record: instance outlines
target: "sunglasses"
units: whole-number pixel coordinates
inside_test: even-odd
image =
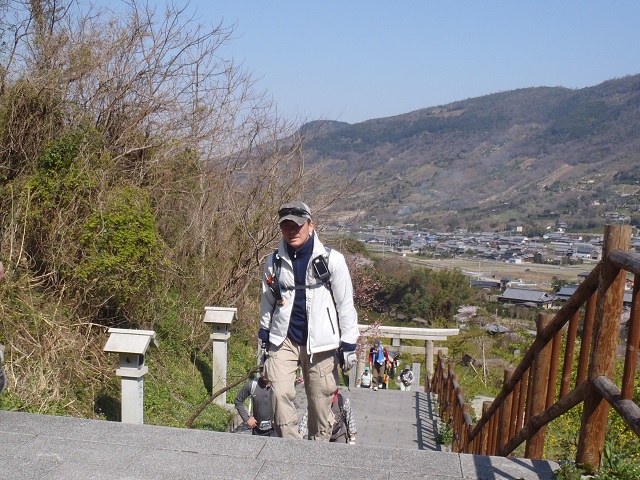
[[[290,215],[305,217],[310,217],[310,213],[304,209],[296,207],[292,208],[284,208],[279,210],[278,213],[280,218]]]

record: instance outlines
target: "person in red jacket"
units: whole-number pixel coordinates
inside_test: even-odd
[[[378,388],[386,388],[386,383],[384,380],[387,365],[392,362],[389,356],[387,349],[382,346],[380,340],[376,339],[373,346],[370,350],[369,363],[371,370],[375,372]]]

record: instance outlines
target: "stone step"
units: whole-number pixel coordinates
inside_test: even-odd
[[[422,478],[437,480],[464,479],[552,479],[557,465],[551,462],[478,456],[382,446],[335,444],[244,435],[148,425],[136,425],[113,422],[5,411],[0,411],[0,478],[13,480],[94,479],[98,480],[135,479],[141,480],[170,479],[182,480],[219,479],[331,479],[397,479],[408,480]]]

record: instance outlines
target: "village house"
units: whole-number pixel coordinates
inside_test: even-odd
[[[552,304],[553,300],[553,296],[548,295],[546,292],[538,290],[532,290],[509,287],[498,297],[498,301],[502,302],[531,307],[538,307],[549,308]]]
[[[574,245],[572,256],[576,258],[588,259],[595,260],[599,260],[601,255],[601,250],[596,248],[591,245],[585,244],[581,244],[577,245]]]
[[[577,289],[579,285],[575,284],[568,284],[561,287],[559,291],[555,295],[555,299],[558,300],[565,301],[569,299],[573,295]]]
[[[574,284],[568,284],[561,287],[559,291],[554,296],[556,300],[567,301],[575,292],[580,285]],[[624,307],[630,308],[632,300],[632,292],[628,290],[625,290],[623,299],[623,303]]]

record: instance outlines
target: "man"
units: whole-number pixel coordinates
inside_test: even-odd
[[[269,350],[265,365],[265,372],[272,385],[275,428],[280,436],[287,438],[301,438],[298,428],[298,414],[293,401],[295,397],[294,383],[298,366],[302,371],[309,410],[308,433],[311,440],[329,441],[334,423],[331,404],[337,385],[337,359],[345,372],[356,362],[356,345],[358,336],[357,315],[353,301],[353,288],[348,269],[343,255],[337,251],[325,248],[316,234],[310,209],[305,203],[297,201],[282,205],[278,212],[282,238],[276,253],[268,257],[264,269],[259,338]]]
[[[400,353],[398,352],[393,355],[390,356],[391,360],[391,362],[389,365],[389,376],[391,377],[395,377],[395,374],[397,370],[397,368],[400,363]]]
[[[360,382],[360,386],[363,388],[370,388],[371,386],[372,380],[373,378],[369,367],[367,364],[364,371],[361,376]]]
[[[411,387],[414,382],[414,376],[412,371],[408,365],[406,365],[401,373],[398,378],[400,385],[400,389],[403,391],[410,391]]]
[[[377,379],[376,377],[377,384],[374,388],[375,391],[377,388],[386,388],[387,383],[386,372],[386,367],[391,361],[387,349],[382,346],[380,340],[376,339],[373,346],[370,350],[369,361],[370,366],[376,373]]]
[[[263,368],[261,366],[259,378],[250,380],[246,383],[238,393],[235,399],[235,406],[242,419],[252,430],[252,435],[269,436],[276,436],[276,431],[273,425],[272,400],[272,391],[270,383],[265,377]],[[245,399],[251,396],[252,406],[252,414],[250,415],[244,404]]]

